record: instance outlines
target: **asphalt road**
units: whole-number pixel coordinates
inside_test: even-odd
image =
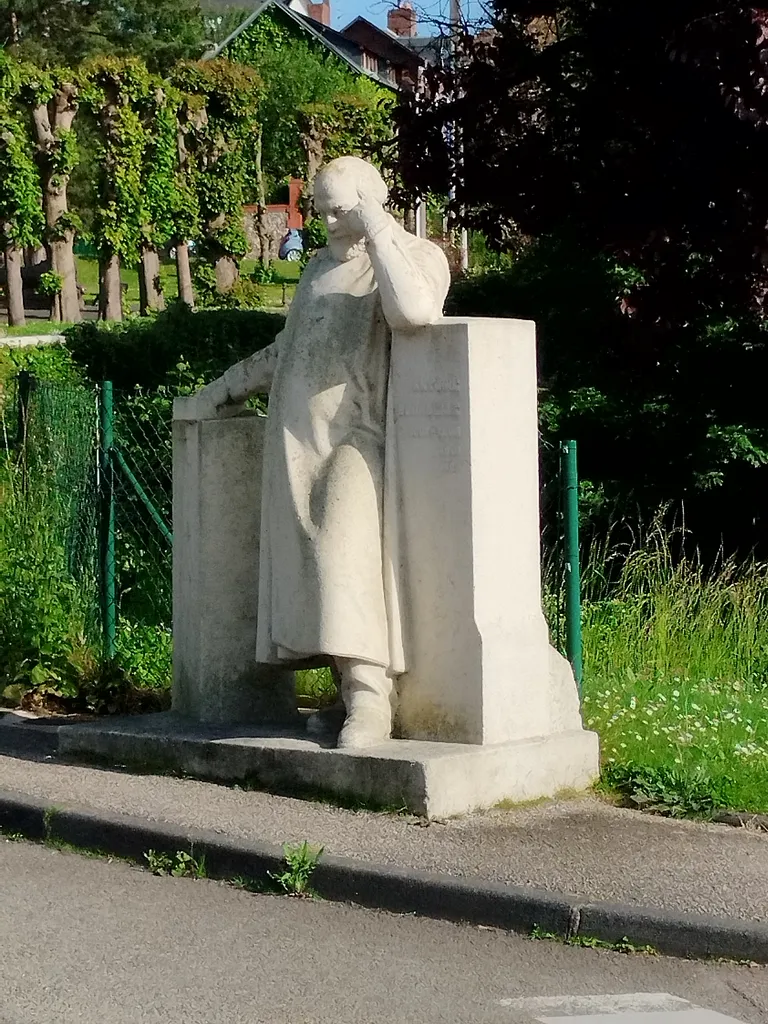
[[[216,882],[156,877],[134,866],[0,839],[0,1024],[134,1024],[152,1021],[177,1024],[304,1024],[310,1022],[340,1024],[516,1022],[529,1019],[513,1002],[521,997],[666,992],[751,1024],[768,1023],[768,968],[712,964],[567,947],[556,942],[536,941],[491,930],[373,912],[342,905],[246,893]]]

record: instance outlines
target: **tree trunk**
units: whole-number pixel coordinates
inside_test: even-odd
[[[113,255],[109,258],[100,260],[99,314],[101,319],[109,321],[122,321],[122,288],[120,276],[120,262],[118,256]]]
[[[255,175],[257,191],[257,219],[256,224],[259,243],[259,253],[262,266],[267,267],[270,262],[270,240],[266,225],[266,197],[262,161],[262,129],[259,125],[256,138],[255,161]]]
[[[23,293],[23,284],[21,270],[22,264],[21,251],[12,244],[7,244],[5,248],[6,291],[8,311],[8,325],[18,327],[25,325],[25,313]]]
[[[215,268],[216,288],[219,293],[225,293],[231,291],[239,277],[239,269],[235,260],[229,256],[222,256],[216,261]]]
[[[153,310],[158,311],[164,309],[165,305],[160,276],[160,261],[158,251],[152,247],[144,247],[142,250],[139,274],[140,312],[143,316]]]
[[[195,302],[190,265],[188,244],[185,242],[179,242],[176,247],[176,263],[179,300],[187,304],[190,308],[194,309]]]
[[[69,225],[67,193],[69,175],[60,171],[59,160],[78,109],[77,88],[74,84],[63,83],[48,104],[40,103],[32,109],[32,119],[37,145],[36,155],[43,183],[45,215],[49,240],[48,245],[52,271],[62,277],[62,290],[52,303],[52,319],[75,322],[81,320],[80,299],[77,285],[76,266],[73,249],[74,231]]]
[[[51,318],[63,322],[78,322],[81,318],[80,298],[77,286],[76,266],[73,249],[74,233],[67,230],[62,238],[55,238],[50,241],[51,270],[62,278],[62,287],[60,293],[53,298]],[[50,207],[46,204],[46,214]]]
[[[310,123],[308,130],[302,133],[301,140],[307,159],[307,178],[302,194],[301,207],[305,225],[312,216],[312,209],[314,190],[314,180],[318,171],[323,164],[324,154],[324,138],[315,125]]]

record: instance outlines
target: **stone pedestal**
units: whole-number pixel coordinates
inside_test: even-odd
[[[296,709],[292,672],[254,663],[258,584],[263,419],[247,414],[223,420],[197,420],[195,400],[176,400],[174,430],[174,717],[71,733],[72,752],[168,762],[189,773],[301,792],[315,790],[387,804],[397,801],[420,813],[441,815],[488,807],[501,800],[528,800],[588,786],[598,773],[598,737],[582,728],[576,687],[569,665],[550,645],[541,606],[537,396],[534,324],[524,321],[445,318],[433,326],[393,337],[386,476],[385,571],[400,604],[407,671],[398,681],[397,739],[367,752],[326,750],[303,735]],[[188,719],[208,724],[209,731],[189,732]],[[247,724],[213,734],[209,725]],[[274,723],[290,723],[294,728],[275,734]]]
[[[447,318],[415,333],[396,333],[393,343],[390,399],[396,439],[392,515],[399,515],[400,550],[393,553],[403,582],[404,623],[408,670],[400,681],[399,733],[402,737],[492,745],[582,730],[576,687],[568,663],[550,647],[541,602],[537,390],[535,326],[531,321]]]
[[[255,664],[260,522],[262,448],[265,420],[247,413],[232,420],[184,420],[186,401],[177,399],[174,424],[173,503],[174,541],[173,559],[174,711],[197,721],[207,723],[295,722],[297,718],[293,672]]]

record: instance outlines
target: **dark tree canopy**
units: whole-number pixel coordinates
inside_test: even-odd
[[[499,0],[494,9],[494,37],[464,38],[455,71],[436,71],[429,77],[427,96],[406,100],[399,113],[403,180],[412,190],[455,191],[454,212],[502,248],[523,244],[522,255],[493,288],[456,298],[463,312],[478,312],[491,301],[500,315],[534,316],[540,323],[542,376],[557,432],[580,438],[585,471],[610,489],[652,501],[686,499],[709,488],[709,521],[717,530],[742,513],[745,537],[754,538],[751,524],[763,522],[768,453],[768,411],[762,393],[768,374],[768,350],[764,314],[768,252],[768,44],[765,15],[744,2],[715,0]],[[453,171],[452,131],[464,150],[460,172]]]
[[[762,274],[768,216],[768,191],[764,186],[768,154],[766,71],[768,52],[761,22],[749,4],[716,0],[678,0],[674,3],[649,3],[645,0],[501,0],[496,7],[496,38],[490,45],[467,40],[469,56],[454,75],[439,73],[432,78],[433,96],[441,85],[458,97],[455,101],[431,102],[407,110],[403,123],[407,181],[447,192],[450,163],[444,127],[454,121],[462,134],[465,165],[457,188],[456,207],[466,206],[469,220],[501,240],[511,225],[536,237],[568,224],[590,241],[633,256],[651,275],[659,265],[701,263],[700,273],[746,296]]]
[[[87,58],[105,54],[141,56],[152,70],[164,71],[178,59],[198,57],[206,46],[206,25],[198,0],[0,0],[0,46],[5,46],[40,64],[62,64],[72,66]]]

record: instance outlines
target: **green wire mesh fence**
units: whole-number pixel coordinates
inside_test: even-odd
[[[39,687],[62,697],[75,696],[81,679],[99,670],[100,613],[97,592],[99,570],[97,537],[98,493],[96,414],[95,396],[92,390],[33,380],[22,373],[2,400],[2,453],[0,457],[0,674],[4,687]]]
[[[109,431],[105,431],[106,396],[111,388],[42,382],[21,373],[2,397],[2,458],[0,462],[0,619],[0,678],[4,683],[30,684],[58,696],[77,696],[76,689],[86,675],[97,677],[107,663],[136,684],[165,690],[171,683],[171,397],[163,394],[119,393],[109,405]]]
[[[53,691],[66,695],[86,675],[96,676],[107,664],[139,687],[169,690],[172,678],[172,396],[167,390],[114,392],[108,381],[99,387],[41,382],[21,373],[0,404],[3,426],[0,465],[0,677],[39,685],[49,679]],[[574,660],[574,630],[579,623],[578,594],[569,571],[578,534],[572,529],[576,508],[574,450],[565,443],[542,445],[542,536],[545,608],[554,643]],[[570,506],[562,499],[571,492]]]
[[[128,673],[156,687],[170,687],[172,672],[172,463],[171,397],[163,392],[148,394],[137,391],[129,393],[115,392],[113,403],[113,444],[109,453],[114,493],[115,590],[117,604],[115,639],[116,660]]]

